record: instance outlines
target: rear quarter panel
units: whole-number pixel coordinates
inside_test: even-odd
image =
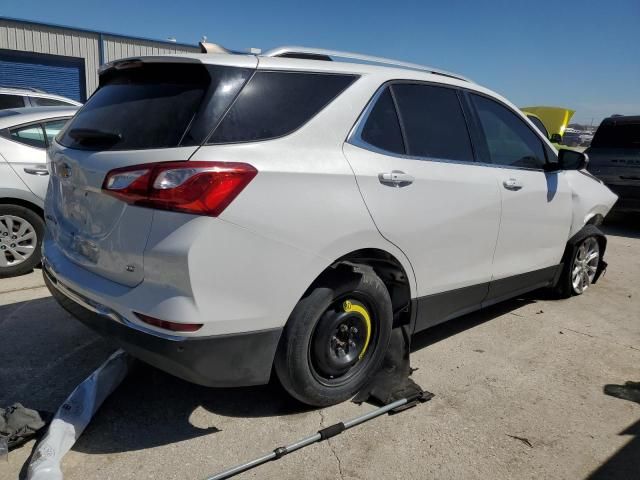
[[[394,255],[402,264],[410,279],[412,296],[416,287],[409,261],[400,250],[382,237],[376,228],[360,194],[354,175],[342,151],[342,146],[351,128],[365,105],[380,83],[360,78],[360,88],[353,88],[355,84],[298,131],[280,139],[241,144],[208,146],[200,148],[190,160],[246,162],[256,167],[259,173],[222,214],[219,219],[244,229],[249,234],[262,237],[264,246],[269,248],[262,255],[248,254],[255,257],[253,271],[263,276],[262,292],[280,300],[279,304],[273,302],[273,315],[279,318],[282,325],[301,296],[319,274],[339,258],[353,251],[366,248],[378,248]],[[236,275],[244,276],[252,274],[240,269]],[[240,256],[233,244],[231,256]],[[285,248],[272,248],[273,241]],[[306,263],[304,268],[300,268],[300,260]]]

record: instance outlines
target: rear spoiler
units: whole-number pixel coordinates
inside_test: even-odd
[[[115,60],[101,65],[98,70],[98,74],[102,75],[108,71],[115,69],[118,70],[138,67],[145,63],[187,63],[191,64],[196,63],[203,63],[196,58],[187,57],[179,55],[167,55],[163,56],[153,56],[131,57]]]

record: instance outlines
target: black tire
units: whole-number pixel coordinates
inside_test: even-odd
[[[598,262],[602,261],[603,248],[599,238],[593,235],[580,236],[579,240],[572,244],[569,244],[565,253],[563,269],[557,283],[552,289],[553,296],[559,299],[564,299],[569,298],[575,295],[581,295],[585,291],[578,291],[574,288],[572,280],[572,273],[576,263],[580,247],[583,243],[591,239],[595,240],[599,244],[600,254],[598,260],[597,269],[601,268]]]
[[[8,204],[0,204],[0,217],[5,216],[17,217],[26,221],[33,226],[36,235],[35,250],[25,261],[16,265],[0,266],[0,278],[4,278],[16,276],[31,272],[41,261],[41,249],[45,226],[43,219],[39,214],[32,210],[23,206]],[[4,255],[6,259],[12,257],[4,250],[0,250],[0,255]],[[0,249],[3,246],[8,247],[5,245],[0,245]]]
[[[279,345],[274,364],[276,373],[282,385],[291,396],[306,404],[320,407],[340,403],[354,396],[380,367],[389,342],[393,320],[392,306],[388,290],[378,276],[369,267],[363,267],[362,271],[337,275],[321,280],[298,302],[289,318]],[[344,332],[343,324],[353,321],[364,321],[369,318],[366,338],[371,339],[358,349],[355,348],[358,339],[354,338],[355,363],[344,372],[334,377],[324,372],[334,364],[327,366],[326,362],[331,360],[346,361],[346,356],[333,355],[327,360],[327,351],[334,352],[336,336]],[[326,351],[321,348],[326,337]]]

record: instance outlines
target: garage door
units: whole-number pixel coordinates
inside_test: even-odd
[[[25,87],[36,88],[48,93],[58,94],[81,102],[86,100],[84,65],[84,60],[80,58],[65,57],[27,52],[19,52],[7,50],[0,50],[0,86],[23,88]]]

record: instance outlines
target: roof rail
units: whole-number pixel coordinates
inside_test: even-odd
[[[342,51],[294,46],[282,46],[270,50],[264,53],[263,56],[274,57],[279,57],[300,58],[322,60],[332,60],[332,57],[350,60],[357,60],[362,62],[376,64],[426,72],[445,76],[463,81],[472,82],[470,79],[454,73],[432,67],[386,58]]]
[[[42,90],[34,87],[22,86],[4,85],[0,85],[0,88],[11,89],[11,90],[22,91],[26,91],[38,93],[47,93]]]

